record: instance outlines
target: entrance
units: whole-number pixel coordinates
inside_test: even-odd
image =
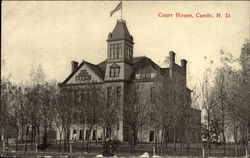
[[[150,142],[154,141],[154,131],[150,131],[149,139],[149,143]]]

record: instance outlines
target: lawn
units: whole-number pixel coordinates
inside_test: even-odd
[[[44,151],[41,151],[35,152],[35,146],[33,145],[34,146],[29,145],[27,149],[27,153],[24,153],[24,144],[18,146],[19,151],[17,152],[11,152],[11,150],[8,151],[3,154],[14,155],[18,157],[30,157],[32,158],[37,156],[41,156],[43,157],[47,155],[55,157],[65,156],[66,155],[70,157],[68,158],[91,157],[96,157],[96,155],[101,154],[102,150],[102,144],[93,142],[89,144],[89,149],[87,153],[86,142],[82,148],[82,142],[73,142],[71,143],[72,147],[72,151],[71,153],[67,152],[63,152],[63,145],[62,148],[62,152],[58,152],[59,146],[58,144],[54,144]],[[160,153],[156,153],[157,155],[174,157],[179,156],[201,157],[202,155],[202,145],[200,144],[191,144],[189,152],[188,150],[187,150],[185,145],[181,147],[182,146],[178,143],[175,151],[174,144],[168,144],[167,148],[165,148],[163,153],[159,154]],[[117,157],[130,157],[139,156],[146,152],[148,152],[152,157],[153,153],[153,148],[154,144],[153,143],[149,143],[137,144],[133,153],[131,152],[131,148],[129,144],[127,143],[122,143],[118,148],[115,154]],[[212,146],[211,151],[211,156],[217,156],[219,157],[224,156],[223,153],[223,146]],[[232,144],[227,144],[226,156],[234,157],[234,145]],[[239,147],[238,155],[240,156],[244,156],[245,152],[243,147],[239,146],[238,149]],[[10,145],[10,149],[15,149],[15,145]],[[208,155],[208,149],[205,149],[205,154]]]

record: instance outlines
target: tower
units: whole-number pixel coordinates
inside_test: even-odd
[[[107,41],[107,62],[105,76],[105,80],[107,81],[112,80],[121,80],[125,81],[130,79],[130,76],[132,72],[133,56],[133,47],[134,43],[133,42],[133,38],[130,34],[126,25],[126,21],[122,20],[117,20],[116,26],[115,27],[112,32],[113,33],[109,33]]]

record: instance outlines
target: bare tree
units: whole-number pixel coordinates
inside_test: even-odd
[[[131,93],[127,93],[125,97],[124,112],[123,121],[127,124],[129,128],[132,133],[131,135],[132,140],[130,141],[131,145],[131,152],[134,152],[135,148],[135,146],[137,143],[137,132],[138,134],[139,130],[140,127],[142,131],[143,126],[149,123],[149,117],[151,109],[153,109],[153,107],[150,107],[150,103],[145,102],[146,98],[143,94],[144,93],[138,93],[138,89],[144,87],[140,87],[136,84],[132,84],[128,91]],[[142,92],[145,90],[141,89],[140,92]]]
[[[47,150],[46,149],[49,144],[47,143],[51,143],[51,134],[47,132],[50,131],[51,133],[52,127],[53,117],[54,113],[54,109],[55,99],[57,94],[56,93],[57,86],[56,83],[45,82],[45,83],[41,85],[40,94],[40,102],[41,120],[42,120],[41,122],[43,125],[43,150]]]
[[[186,133],[184,132],[187,128],[182,123],[187,124],[188,122],[188,112],[190,108],[190,105],[188,99],[188,93],[186,87],[186,83],[184,74],[176,71],[173,71],[173,73],[171,77],[168,72],[159,71],[158,76],[158,80],[157,78],[156,85],[157,97],[155,107],[156,105],[156,113],[152,115],[156,115],[152,118],[159,126],[161,130],[161,139],[159,140],[161,145],[160,146],[156,145],[157,147],[161,149],[161,153],[163,151],[165,142],[167,145],[167,139],[163,137],[167,136],[166,135],[166,132],[173,129],[174,149],[176,152],[176,147],[177,141],[181,138],[177,138]],[[180,131],[184,131],[181,134]],[[179,135],[176,134],[179,133]]]
[[[63,134],[64,134],[64,147],[64,151],[67,151],[66,142],[68,140],[65,140],[66,138],[67,131],[66,127],[67,125],[67,120],[68,118],[71,119],[71,117],[67,115],[69,114],[67,108],[68,110],[68,101],[67,97],[68,93],[66,90],[62,89],[61,89],[57,91],[56,102],[54,106],[55,106],[54,108],[56,115],[54,115],[54,121],[56,125],[57,129],[59,132],[59,152],[61,151],[61,147],[62,139]]]
[[[247,115],[246,119],[248,123],[246,124],[245,128],[244,128],[246,132],[245,145],[246,154],[248,154],[248,146],[249,134],[248,136],[249,130],[248,132],[250,125],[250,110],[249,106],[250,100],[250,41],[248,38],[244,43],[241,49],[240,62],[241,67],[242,65],[242,90],[241,88],[242,95],[242,99],[243,103],[242,103],[245,107],[249,107],[247,108],[246,109]]]
[[[10,90],[12,85],[10,81],[8,79],[2,78],[1,79],[1,100],[0,117],[1,133],[1,142],[5,143],[5,133],[4,129],[7,129],[8,115],[8,106],[11,101],[11,99],[9,95]]]
[[[122,116],[120,112],[121,106],[121,94],[118,94],[117,91],[118,91],[117,87],[108,87],[108,89],[107,90],[103,89],[100,89],[99,93],[96,95],[99,97],[98,102],[99,105],[101,110],[98,111],[99,115],[98,121],[98,125],[100,125],[103,129],[103,140],[105,143],[106,139],[107,138],[111,138],[112,127],[116,125],[117,128],[119,128],[119,120],[121,120],[121,116]],[[120,89],[119,89],[120,91],[122,90]]]
[[[87,151],[89,151],[89,146],[90,136],[92,131],[94,127],[94,126],[98,124],[98,120],[100,117],[100,113],[101,109],[103,110],[105,110],[101,108],[102,104],[103,104],[100,92],[100,89],[93,83],[89,83],[86,88],[85,103],[85,109],[84,113],[86,117],[86,123],[88,131],[86,134],[87,142]],[[93,97],[94,96],[96,97]]]
[[[8,108],[8,120],[9,125],[15,128],[16,130],[16,151],[18,151],[19,134],[19,130],[20,128],[24,123],[24,115],[23,110],[25,110],[24,107],[24,102],[23,91],[21,87],[14,85],[13,84],[9,92],[9,96],[11,99],[11,101]]]
[[[201,92],[202,104],[202,108],[205,112],[205,126],[203,126],[203,131],[202,133],[203,141],[207,141],[206,146],[207,147],[209,151],[209,156],[211,153],[211,149],[212,135],[213,135],[211,130],[212,128],[212,119],[213,119],[212,115],[214,110],[216,106],[216,103],[214,94],[210,87],[212,87],[208,79],[208,72],[210,72],[210,69],[207,69],[207,71],[205,73],[204,79],[202,83],[201,84]]]

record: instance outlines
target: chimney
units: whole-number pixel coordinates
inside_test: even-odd
[[[174,77],[173,76],[174,67],[175,61],[175,52],[171,51],[169,53],[170,60],[169,64],[170,64],[169,68],[170,66],[170,72],[169,70],[170,74],[170,78]]]
[[[175,52],[171,51],[169,52],[170,60],[170,64],[174,64],[175,62]]]
[[[181,62],[181,67],[183,68],[185,75],[186,73],[186,69],[187,61],[184,59],[182,59]]]
[[[71,73],[73,73],[77,70],[78,66],[78,62],[74,61],[71,61]]]
[[[186,76],[187,64],[187,60],[183,59],[181,61],[181,68],[183,69],[184,75],[183,73],[184,77],[184,84],[186,88]]]

